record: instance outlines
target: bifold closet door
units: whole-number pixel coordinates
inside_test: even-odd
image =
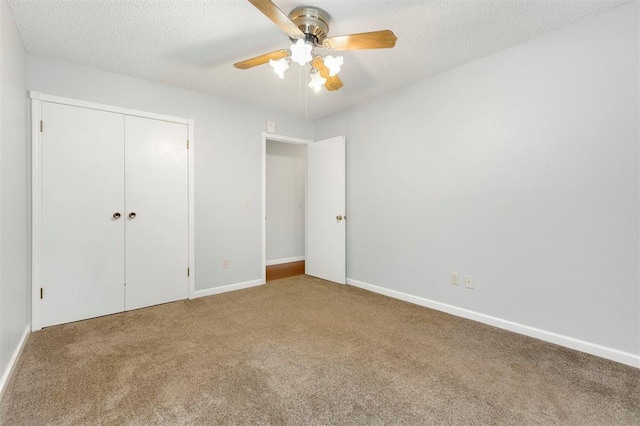
[[[125,226],[124,209],[124,115],[58,104],[42,102],[42,118],[44,125],[42,136],[42,274],[43,278],[42,325],[48,326],[124,311],[124,255],[123,251]]]
[[[188,298],[188,153],[187,149],[188,125],[131,116],[125,116],[125,186],[126,224],[125,267],[126,285],[125,308],[128,310]]]

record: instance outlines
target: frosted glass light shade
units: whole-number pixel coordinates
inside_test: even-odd
[[[283,59],[275,60],[271,59],[269,62],[274,71],[278,76],[280,79],[284,79],[284,73],[289,67],[289,62],[287,58],[281,58]]]
[[[334,57],[330,55],[328,55],[324,60],[324,64],[329,70],[329,75],[333,77],[334,76],[340,71],[341,67],[343,64],[343,58],[342,56]]]
[[[313,90],[317,92],[320,91],[323,85],[325,84],[326,80],[327,79],[323,78],[317,70],[312,70],[310,74],[310,81],[308,85],[309,87],[315,89]]]
[[[312,53],[313,48],[312,44],[308,43],[301,39],[298,39],[295,43],[291,45],[291,60],[297,63],[301,66],[303,66],[308,63],[312,60]]]

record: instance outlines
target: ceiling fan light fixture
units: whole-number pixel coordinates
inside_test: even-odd
[[[312,56],[313,45],[310,43],[302,39],[298,39],[295,43],[291,45],[291,60],[297,63],[301,66],[303,66],[310,62],[313,59]]]
[[[325,84],[327,80],[321,76],[317,69],[312,69],[310,73],[310,81],[308,85],[311,88],[315,90],[313,91],[319,92],[324,84]]]
[[[334,57],[329,55],[324,58],[324,64],[329,70],[329,76],[333,77],[339,73],[342,65],[343,65],[343,57],[341,56]]]
[[[386,49],[395,47],[397,38],[391,30],[382,30],[336,36],[329,36],[330,15],[322,9],[312,6],[304,6],[293,9],[289,14],[285,14],[272,0],[248,0],[251,4],[282,30],[289,38],[292,43],[290,49],[281,49],[232,64],[238,69],[249,69],[269,62],[278,76],[283,79],[284,73],[289,67],[291,61],[295,62],[306,69],[306,64],[310,63],[311,72],[309,86],[319,92],[323,84],[328,91],[336,91],[343,87],[343,83],[337,75],[340,71],[343,64],[343,56],[334,56],[314,55],[315,47],[333,52],[367,49]]]
[[[278,76],[280,79],[284,79],[284,73],[289,67],[289,61],[286,57],[281,59],[277,60],[270,59],[269,62],[274,71]]]

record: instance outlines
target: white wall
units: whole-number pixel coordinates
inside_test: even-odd
[[[305,186],[306,164],[306,146],[267,140],[266,147],[266,256],[267,262],[275,260],[305,256]]]
[[[312,122],[294,117],[282,112],[258,109],[249,105],[173,87],[41,57],[28,56],[28,88],[48,94],[187,118],[195,118],[195,245],[196,291],[261,279],[262,248],[261,197],[262,139],[261,132],[265,129],[267,120],[276,121],[280,134],[302,138],[311,138]],[[230,268],[222,269],[222,259],[230,259]],[[249,201],[250,208],[245,210],[245,201]]]
[[[29,325],[29,203],[28,144],[27,121],[28,109],[26,89],[26,55],[6,0],[1,0],[0,5],[0,90],[1,97],[0,110],[0,392],[8,376],[11,359]]]
[[[640,355],[639,256],[638,47],[638,4],[635,2],[396,91],[365,104],[316,121],[314,139],[343,134],[347,135],[348,253],[348,278],[553,333],[630,354]],[[451,271],[473,275],[475,289],[449,284]]]

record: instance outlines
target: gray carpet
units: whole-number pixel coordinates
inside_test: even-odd
[[[31,334],[0,406],[1,425],[123,424],[139,425],[210,424],[503,424],[640,425],[640,370],[351,287],[302,276],[271,282],[264,286],[188,301],[179,302],[45,329]]]

